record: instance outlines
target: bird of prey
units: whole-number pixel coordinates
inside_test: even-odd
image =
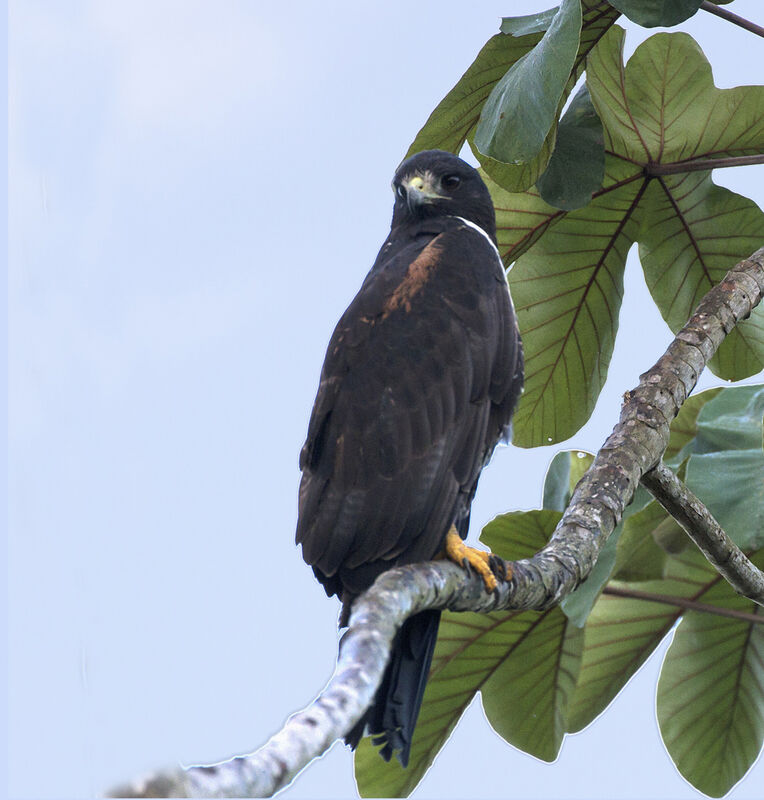
[[[496,245],[496,220],[491,197],[477,171],[453,154],[432,149],[413,155],[398,167],[392,183],[395,199],[390,233],[357,294],[335,328],[328,347],[306,440],[300,455],[301,478],[296,542],[328,595],[339,595],[343,606],[340,625],[346,625],[354,598],[370,586],[379,574],[395,566],[445,557],[481,574],[487,590],[494,590],[503,575],[503,563],[490,553],[464,546],[471,506],[480,473],[499,440],[506,436],[523,381],[522,347],[504,270]],[[372,706],[345,739],[354,748],[367,729],[386,761],[395,753],[403,766],[408,764],[411,741],[436,640],[440,611],[425,611],[407,620],[395,638],[391,659]]]

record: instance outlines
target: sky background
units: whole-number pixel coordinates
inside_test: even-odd
[[[331,674],[336,653],[337,602],[327,599],[293,544],[300,452],[330,331],[368,271],[390,225],[392,174],[420,126],[506,16],[542,10],[547,3],[485,0],[477,6],[456,2],[310,3],[169,1],[53,2],[11,0],[9,36],[9,795],[23,798],[88,797],[157,766],[214,761],[254,749],[313,698]],[[553,767],[512,749],[492,732],[474,703],[418,790],[418,798],[695,798],[663,750],[654,716],[654,693],[663,645],[599,721],[566,741]],[[634,248],[626,272],[626,297],[610,375],[592,420],[565,447],[597,450],[617,419],[622,394],[662,352],[672,337],[647,295]],[[558,446],[531,451],[501,447],[483,476],[473,510],[471,538],[498,512],[540,506],[542,478]],[[764,82],[760,39],[702,12],[684,25],[708,54],[718,87]],[[337,744],[282,795],[293,799],[354,797],[351,755]],[[760,168],[717,170],[714,181],[764,203]],[[761,761],[732,794],[740,800],[761,799],[764,771]],[[762,23],[764,10],[757,0],[737,0],[730,9]],[[628,24],[627,53],[650,32]],[[700,386],[719,385],[707,374]]]

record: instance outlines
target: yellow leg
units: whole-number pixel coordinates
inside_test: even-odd
[[[497,577],[508,581],[511,577],[511,572],[505,562],[493,553],[477,549],[466,545],[458,534],[456,527],[452,525],[446,536],[445,543],[445,556],[450,560],[462,566],[469,573],[474,569],[482,578],[487,592],[494,592],[497,588]]]

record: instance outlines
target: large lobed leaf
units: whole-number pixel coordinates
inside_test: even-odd
[[[764,86],[745,86],[721,90],[714,87],[710,65],[696,42],[685,34],[658,34],[640,45],[624,69],[622,62],[624,33],[614,28],[590,60],[587,78],[594,104],[605,128],[606,146],[618,158],[642,170],[658,164],[679,164],[698,158],[718,158],[764,152]],[[757,248],[764,237],[764,215],[753,202],[712,183],[709,171],[659,176],[650,180],[637,212],[641,225],[638,237],[647,284],[664,318],[675,333],[686,322],[700,298],[717,283],[731,266]],[[754,374],[764,368],[764,316],[757,310],[752,320],[737,327],[726,340],[711,367],[719,376],[733,381]]]
[[[759,755],[764,741],[764,625],[710,614],[690,611],[684,615],[676,631],[662,668],[657,690],[657,714],[664,742],[672,759],[683,776],[702,792],[713,797],[720,797],[742,778]],[[715,606],[760,615],[764,624],[763,608],[731,591],[728,585],[720,582],[703,594],[703,601]],[[764,564],[764,552],[753,560],[761,568]]]
[[[695,42],[686,34],[658,34],[639,46],[625,68],[622,64],[624,31],[616,26],[605,35],[587,60],[587,86],[603,127],[607,154],[603,185],[586,207],[568,213],[548,205],[533,191],[512,194],[488,183],[496,201],[504,263],[516,260],[509,276],[526,354],[526,387],[514,419],[514,442],[521,446],[537,446],[567,439],[589,418],[606,377],[618,324],[626,253],[637,241],[650,292],[672,330],[677,331],[690,316],[697,302],[736,262],[753,252],[764,239],[764,213],[751,201],[712,183],[708,170],[653,176],[655,165],[764,152],[764,87],[751,86],[720,90],[713,86],[710,66]],[[764,309],[758,309],[729,335],[709,366],[722,377],[737,381],[764,368]]]
[[[674,333],[681,328],[704,295],[722,280],[727,271],[741,258],[753,252],[764,240],[764,214],[753,201],[714,184],[708,172],[691,172],[681,175],[667,175],[651,182],[645,195],[643,223],[639,244],[639,252],[648,287],[662,315]],[[750,319],[737,326],[724,340],[708,366],[716,375],[729,380],[736,380],[758,373],[764,366],[764,310],[757,308]]]

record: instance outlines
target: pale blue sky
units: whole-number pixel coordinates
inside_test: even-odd
[[[14,0],[10,4],[9,80],[10,322],[10,794],[15,797],[86,797],[152,767],[219,759],[257,747],[325,684],[335,660],[337,603],[326,598],[293,544],[300,450],[329,333],[370,266],[390,224],[392,173],[419,127],[506,15],[542,10],[544,2],[456,2],[316,3]],[[679,777],[662,748],[653,714],[657,654],[598,722],[565,742],[559,762],[550,767],[512,749],[492,733],[475,703],[417,792],[418,797],[694,798],[698,795]],[[621,395],[662,352],[671,335],[648,299],[633,250],[627,272],[624,314],[608,381],[592,421],[566,446],[595,450],[616,421]],[[480,481],[471,536],[496,513],[539,505],[544,470],[555,451],[502,448]],[[762,81],[761,41],[704,13],[685,25],[709,55],[718,86]],[[350,753],[338,745],[284,793],[291,798],[350,798],[354,792]],[[761,172],[754,169],[717,171],[715,180],[763,203]],[[760,763],[732,796],[760,799],[764,770]],[[731,9],[762,22],[761,2],[738,0]],[[649,33],[629,25],[628,52]]]

